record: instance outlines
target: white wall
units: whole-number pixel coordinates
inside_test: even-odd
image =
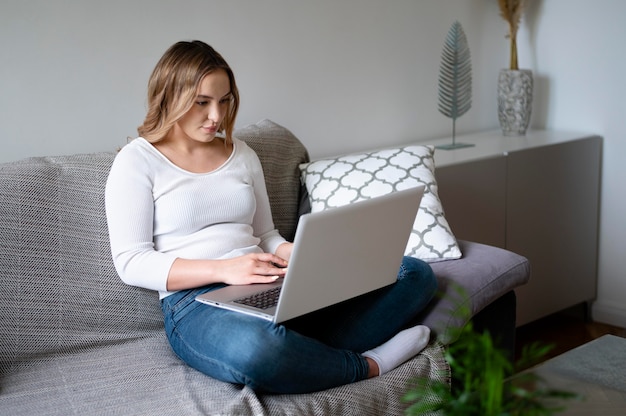
[[[497,128],[495,93],[498,69],[509,64],[505,22],[499,18],[495,0],[186,0],[170,1],[138,0],[0,0],[0,162],[31,156],[114,150],[124,144],[144,118],[146,81],[159,56],[175,41],[198,38],[209,42],[225,56],[235,71],[243,100],[238,122],[239,127],[267,117],[291,129],[316,157],[450,135],[452,122],[437,112],[437,81],[441,50],[446,33],[454,20],[460,21],[468,37],[474,72],[473,108],[456,123],[459,133]],[[622,78],[626,68],[624,53],[626,3],[621,0],[534,0],[520,30],[520,65],[534,70],[536,80],[533,125],[539,128],[591,131],[605,136],[598,301],[594,309],[594,318],[626,326],[626,256],[622,255],[626,240],[626,198],[621,178],[626,177],[624,126],[626,88]]]
[[[138,0],[0,0],[0,162],[35,155],[60,154],[114,149],[136,134],[136,127],[143,121],[147,78],[164,50],[178,40],[199,38],[211,44],[226,57],[236,73],[243,101],[238,123],[239,127],[267,117],[291,129],[308,147],[313,157],[451,134],[451,121],[437,112],[437,80],[442,46],[449,27],[457,18],[465,29],[474,61],[475,85],[474,108],[456,123],[459,131],[473,131],[496,126],[493,77],[497,70],[492,53],[480,40],[490,0],[339,0],[190,0],[168,1]],[[505,41],[495,43],[505,51]],[[492,23],[504,28],[499,19]]]

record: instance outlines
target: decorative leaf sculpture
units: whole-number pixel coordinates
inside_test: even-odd
[[[456,20],[451,27],[445,40],[440,68],[439,83],[439,104],[438,108],[441,113],[453,120],[453,141],[452,145],[439,146],[439,148],[446,149],[473,146],[469,144],[460,144],[455,143],[456,129],[456,119],[462,116],[471,108],[472,100],[472,71],[469,47],[466,36],[460,23]]]

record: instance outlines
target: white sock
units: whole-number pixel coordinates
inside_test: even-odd
[[[415,356],[427,346],[430,336],[430,329],[424,325],[419,325],[400,332],[383,344],[371,350],[364,352],[362,356],[373,359],[378,365],[379,369],[379,375],[382,375],[394,369],[406,361]]]

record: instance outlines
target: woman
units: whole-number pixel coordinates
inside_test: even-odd
[[[432,298],[436,288],[436,281],[429,265],[412,258],[404,258],[394,285],[291,321],[283,325],[205,305],[194,300],[197,295],[223,286],[272,282],[285,274],[292,247],[274,228],[262,170],[258,157],[244,142],[231,137],[240,100],[233,72],[221,55],[204,42],[178,42],[168,49],[155,67],[148,84],[148,111],[144,122],[138,129],[139,137],[120,150],[111,169],[106,188],[106,209],[114,264],[122,280],[129,284],[159,291],[167,335],[174,352],[190,366],[220,380],[247,385],[256,390],[275,393],[300,393],[320,390],[384,374],[417,354],[428,343],[429,329],[421,325],[404,329]]]

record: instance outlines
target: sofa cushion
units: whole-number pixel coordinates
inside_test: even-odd
[[[298,166],[302,163],[308,162],[309,158],[307,150],[297,138],[287,129],[269,120],[265,119],[257,123],[236,129],[232,135],[244,141],[257,153],[262,164],[275,226],[284,238],[292,242],[298,220],[298,210],[300,199],[300,174]]]
[[[322,159],[301,165],[302,179],[307,189],[312,212],[340,206],[386,194],[391,192],[421,185],[425,185],[425,190],[406,249],[405,254],[430,262],[461,258],[461,253],[455,238],[446,219],[438,194],[434,171],[433,146],[412,145],[404,147],[387,149],[371,152],[352,154],[339,157]]]
[[[8,362],[58,351],[86,348],[98,344],[142,337],[150,330],[161,330],[162,320],[156,293],[128,286],[119,279],[112,262],[104,210],[104,186],[114,153],[35,158],[0,165],[0,334],[0,370]]]
[[[407,390],[409,381],[416,377],[424,377],[433,381],[446,382],[450,376],[449,366],[445,360],[443,347],[438,344],[429,345],[420,355],[381,377],[309,394],[279,395],[260,395],[248,388],[215,380],[187,366],[173,354],[163,331],[150,337],[106,344],[71,354],[60,354],[17,363],[1,373],[2,389],[0,396],[0,414],[16,416],[23,415],[160,415],[164,416],[195,415],[352,415],[356,416],[403,415],[406,405],[400,400]]]

